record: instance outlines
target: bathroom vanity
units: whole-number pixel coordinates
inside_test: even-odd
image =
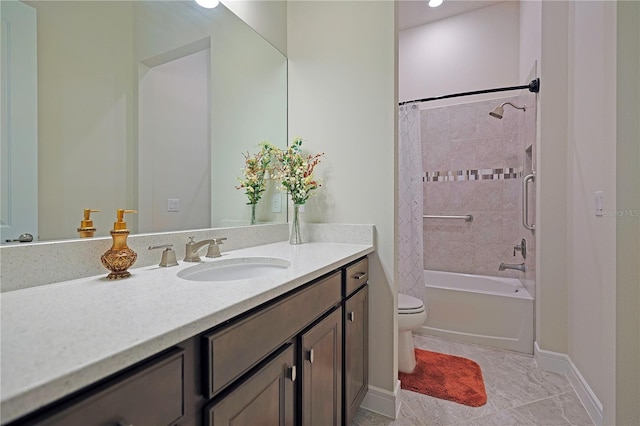
[[[285,271],[260,278],[218,283],[198,283],[176,278],[177,271],[191,265],[135,271],[131,279],[107,283],[103,278],[95,277],[2,294],[3,309],[9,307],[7,318],[17,330],[7,337],[3,326],[3,346],[18,341],[21,332],[39,354],[28,352],[29,343],[22,341],[23,361],[18,352],[3,348],[3,425],[226,425],[230,424],[331,425],[349,424],[368,389],[368,254],[374,250],[369,245],[314,243],[297,246],[278,243],[241,250],[227,256],[254,256],[267,254],[290,260],[291,266]],[[29,317],[13,304],[23,302],[34,308],[43,300],[64,296],[43,309],[58,307],[61,323],[50,326],[58,332],[86,329],[75,335],[38,343],[39,337],[46,340],[45,315],[20,329],[18,322]],[[46,378],[27,373],[22,384],[18,375],[30,367],[41,372],[57,370]],[[76,305],[67,298],[87,297],[88,305],[74,312]],[[118,299],[110,293],[120,293],[122,306],[110,305]],[[91,311],[84,326],[74,323]],[[67,356],[70,360],[59,362],[49,356]],[[110,340],[116,347],[109,353],[104,350]],[[119,316],[126,312],[134,315],[124,319]],[[124,339],[119,333],[131,334]]]

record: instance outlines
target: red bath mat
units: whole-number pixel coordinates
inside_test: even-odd
[[[417,361],[416,367],[413,373],[398,373],[402,389],[408,390],[474,407],[485,405],[487,398],[482,373],[478,364],[465,358],[419,349],[415,349]]]

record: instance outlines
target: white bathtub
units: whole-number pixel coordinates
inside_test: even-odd
[[[427,319],[423,327],[415,331],[455,340],[533,354],[533,299],[518,279],[462,274],[425,270],[425,304],[427,308]]]

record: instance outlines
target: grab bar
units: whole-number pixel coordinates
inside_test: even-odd
[[[436,219],[463,219],[468,222],[473,220],[473,216],[470,214],[466,215],[423,215],[423,218]]]
[[[528,217],[528,182],[535,182],[535,171],[530,174],[524,177],[523,182],[523,188],[522,195],[523,199],[522,206],[523,204],[522,217],[522,222],[524,227],[529,230],[535,230],[535,224],[529,224]]]

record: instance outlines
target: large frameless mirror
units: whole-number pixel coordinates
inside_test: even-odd
[[[250,211],[244,191],[236,189],[244,164],[243,153],[258,151],[258,143],[265,140],[286,147],[287,79],[286,57],[222,4],[214,9],[204,9],[192,1],[44,1],[2,1],[2,242],[31,231],[38,240],[77,238],[84,209],[101,210],[90,215],[99,236],[109,235],[118,208],[138,209],[138,215],[128,215],[127,222],[132,232],[157,232],[249,224]],[[257,222],[286,222],[286,196],[271,184],[257,208]]]

